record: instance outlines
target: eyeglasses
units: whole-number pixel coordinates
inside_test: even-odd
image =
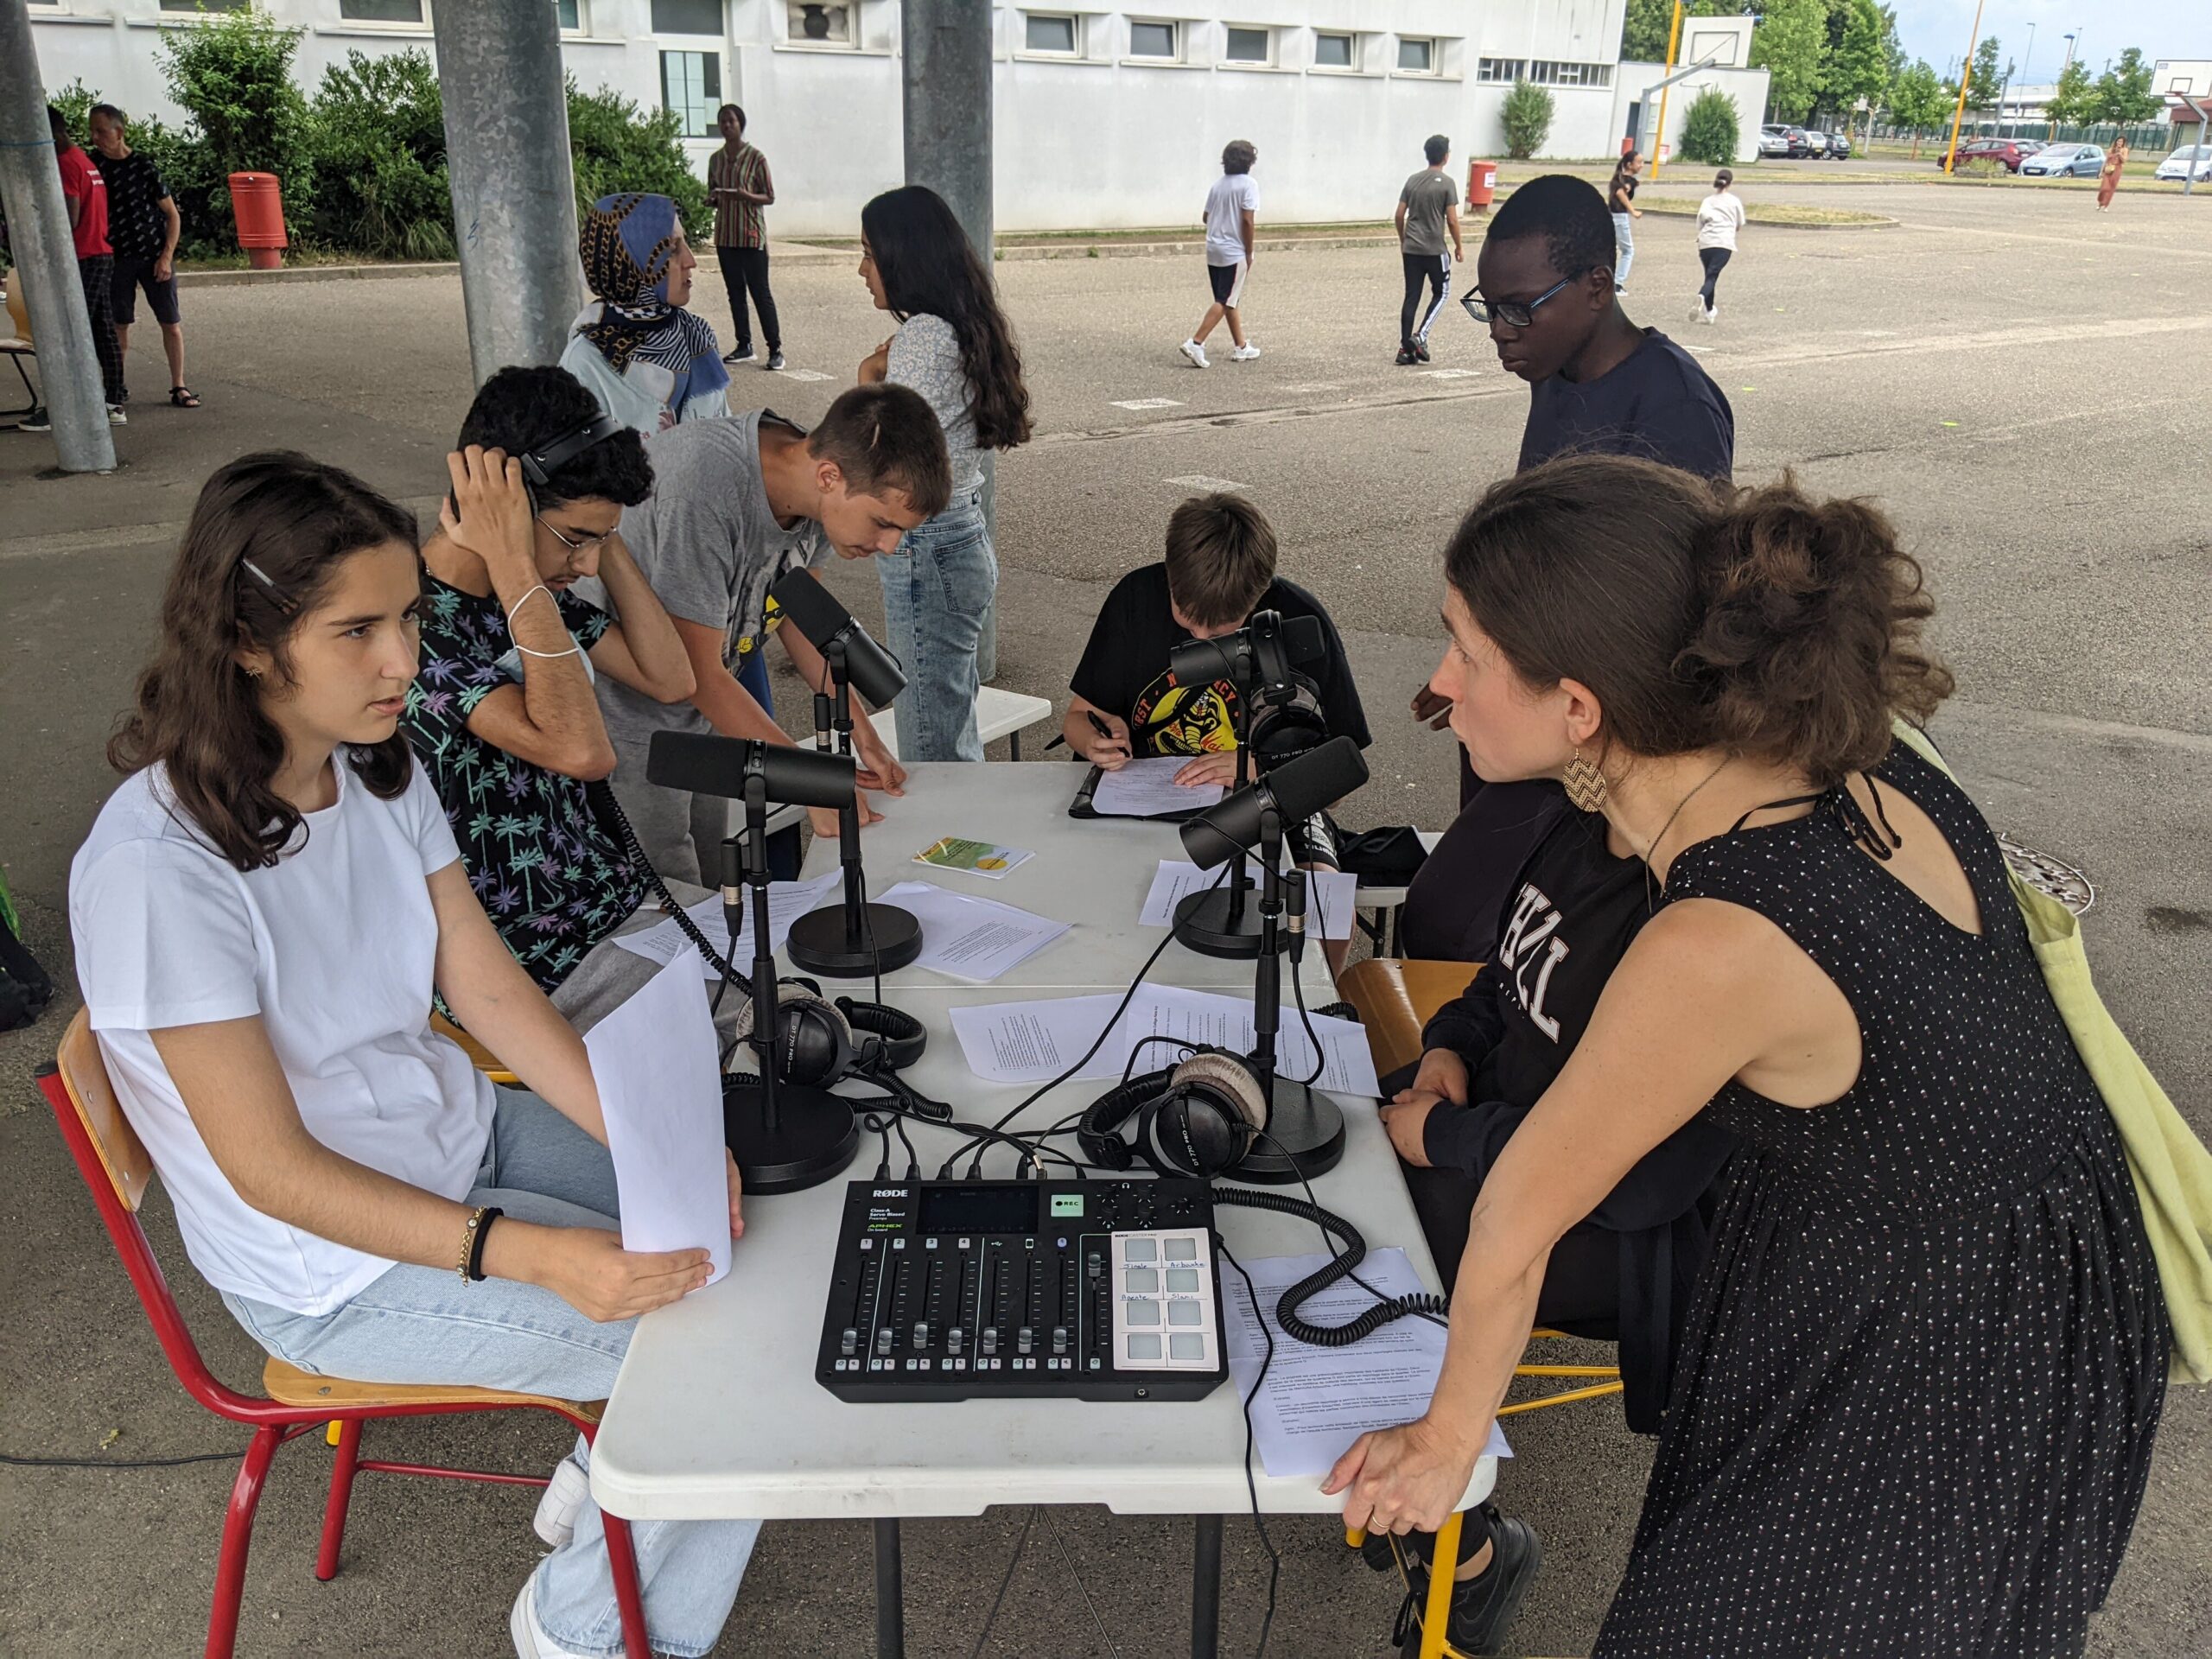
[[[1482,296],[1479,289],[1471,290],[1463,297],[1462,303],[1470,316],[1478,322],[1486,325],[1494,320],[1502,321],[1513,327],[1526,328],[1532,326],[1535,309],[1571,285],[1577,278],[1570,276],[1562,279],[1536,298],[1525,303],[1510,301],[1492,301]]]
[[[565,548],[573,553],[584,553],[601,547],[619,531],[619,525],[607,531],[583,536],[573,540],[540,513],[537,518],[556,538]]]

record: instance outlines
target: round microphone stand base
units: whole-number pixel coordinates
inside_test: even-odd
[[[763,1094],[758,1078],[741,1077],[726,1082],[723,1096],[726,1142],[738,1164],[747,1195],[799,1191],[837,1178],[853,1161],[860,1147],[860,1133],[850,1103],[823,1089],[786,1083],[776,1087],[779,1126],[772,1135],[763,1121]]]
[[[795,922],[787,938],[786,952],[791,963],[803,971],[830,978],[857,979],[893,971],[916,960],[922,945],[920,924],[910,912],[893,905],[868,903],[865,921],[840,903],[813,911]]]
[[[1260,893],[1254,888],[1237,890],[1224,886],[1187,895],[1176,906],[1173,931],[1177,939],[1187,948],[1198,953],[1225,959],[1255,959],[1261,953]],[[1278,951],[1287,947],[1287,933],[1278,938]]]
[[[1346,1131],[1343,1114],[1332,1098],[1313,1088],[1278,1077],[1274,1081],[1268,1129],[1228,1178],[1253,1184],[1280,1185],[1317,1179],[1339,1163],[1344,1153]]]

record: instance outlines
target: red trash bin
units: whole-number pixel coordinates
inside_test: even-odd
[[[249,264],[255,270],[273,270],[282,266],[282,251],[288,246],[279,179],[270,173],[239,172],[228,175],[238,243],[249,253]]]
[[[1477,160],[1470,162],[1467,186],[1467,200],[1469,207],[1478,212],[1485,212],[1494,200],[1497,166],[1495,162]]]

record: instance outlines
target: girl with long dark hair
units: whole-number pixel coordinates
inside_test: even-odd
[[[1345,1495],[1347,1524],[1396,1534],[1437,1528],[1460,1499],[1525,1341],[1553,1246],[1653,1147],[1699,1114],[1739,1137],[1689,1309],[1633,1554],[1595,1649],[1605,1659],[1867,1654],[1987,1658],[2079,1654],[2122,1556],[2144,1489],[2167,1376],[2170,1331],[2160,1283],[2119,1133],[2044,979],[1995,836],[1949,776],[1895,737],[1896,720],[1924,721],[1952,688],[1920,637],[1933,607],[1889,523],[1862,501],[1810,499],[1790,483],[1738,493],[1637,460],[1564,457],[1491,486],[1446,550],[1446,651],[1433,683],[1481,777],[1554,779],[1652,875],[1651,914],[1606,984],[1573,1054],[1488,1172],[1472,1213],[1440,1385],[1421,1420],[1361,1437],[1324,1484]],[[1384,1108],[1394,1144],[1419,1164],[1433,1102]],[[1454,1599],[1481,1603],[1487,1544]]]
[[[928,401],[944,429],[953,469],[953,497],[946,511],[906,534],[894,555],[879,556],[889,646],[907,670],[910,685],[893,706],[900,756],[905,761],[983,759],[974,707],[981,681],[977,655],[994,609],[997,568],[982,510],[982,453],[1014,448],[1030,437],[1029,397],[1022,380],[1020,354],[986,267],[943,198],[924,186],[907,186],[877,195],[863,208],[861,273],[876,306],[899,318],[900,329],[860,365],[861,384],[888,380],[911,386]]]
[[[622,1248],[601,1101],[582,1045],[493,929],[468,883],[446,814],[397,727],[416,668],[422,567],[410,516],[346,473],[290,453],[250,454],[216,471],[201,491],[167,590],[156,648],[109,757],[125,773],[72,865],[70,915],[87,1014],[125,1113],[151,1153],[193,1263],[266,1351],[307,1371],[363,1381],[492,1387],[592,1401],[611,1389],[637,1317],[704,1283],[709,1252],[631,1253]],[[603,1529],[588,1495],[587,1451],[580,1441],[540,1504],[537,1530],[556,1548],[520,1589],[509,1619],[518,1652],[532,1659],[607,1652],[620,1630]],[[655,1648],[694,1656],[712,1649],[734,1599],[758,1525],[740,1522],[641,1527],[634,1536]],[[498,1090],[427,1023],[434,991],[526,1082],[528,1090]],[[493,449],[486,464],[518,493],[520,465]],[[734,1166],[730,1169],[730,1228],[741,1229]]]

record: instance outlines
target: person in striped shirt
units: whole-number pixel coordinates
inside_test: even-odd
[[[746,113],[735,104],[724,104],[718,111],[718,125],[725,143],[708,159],[708,185],[715,215],[714,242],[734,321],[736,342],[722,360],[732,365],[756,361],[746,296],[758,310],[770,371],[785,368],[776,306],[770,289],[764,207],[774,202],[774,190],[767,162],[757,149],[744,141]]]

